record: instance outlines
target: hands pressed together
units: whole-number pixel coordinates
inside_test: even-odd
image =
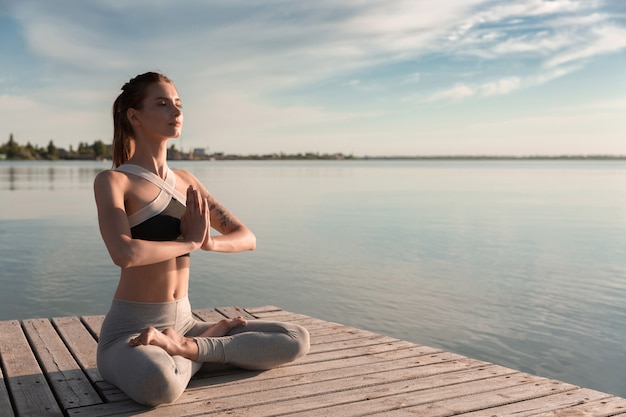
[[[187,190],[187,195],[186,210],[181,220],[181,232],[184,238],[192,242],[197,243],[198,248],[203,248],[210,251],[212,239],[210,233],[210,211],[207,197],[203,197],[198,189],[190,185]]]

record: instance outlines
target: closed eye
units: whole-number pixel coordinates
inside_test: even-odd
[[[167,106],[170,101],[170,100],[165,98],[159,97],[160,98],[156,98],[157,105],[160,106]],[[181,108],[183,107],[182,104],[181,100],[177,98],[176,97],[173,101],[174,106],[175,106],[180,109]]]

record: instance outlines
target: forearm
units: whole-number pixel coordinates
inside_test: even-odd
[[[243,227],[224,235],[208,236],[202,246],[202,250],[228,253],[239,252],[253,250],[256,248],[256,237],[248,228]]]
[[[124,268],[154,264],[181,256],[196,250],[200,247],[199,242],[185,241],[151,241],[136,239],[124,239],[124,242],[120,244],[115,248],[108,249],[115,264]]]

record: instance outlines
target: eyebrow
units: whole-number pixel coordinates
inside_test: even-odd
[[[170,98],[168,97],[157,97],[153,100],[157,101],[155,100],[170,100]],[[178,97],[176,97],[172,100],[176,101],[180,101],[182,100]]]

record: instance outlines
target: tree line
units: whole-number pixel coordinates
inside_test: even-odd
[[[110,159],[111,153],[111,146],[106,144],[102,140],[97,140],[90,144],[86,142],[80,142],[75,150],[71,144],[69,149],[60,148],[55,145],[53,140],[50,140],[47,146],[43,147],[34,145],[29,142],[25,145],[21,145],[15,141],[13,134],[10,134],[8,142],[0,145],[0,153],[3,159],[14,160],[47,160],[70,159]]]
[[[8,142],[0,145],[0,159],[15,160],[103,160],[112,159],[112,148],[110,144],[106,144],[101,140],[97,140],[90,144],[82,141],[75,150],[70,144],[70,149],[58,148],[51,139],[46,147],[35,146],[29,142],[25,145],[18,144],[15,140],[13,134],[10,134]],[[353,159],[352,155],[346,156],[340,153],[324,154],[309,152],[305,153],[289,154],[282,153],[278,154],[256,155],[235,155],[219,152],[208,154],[203,151],[193,150],[186,152],[177,149],[173,143],[168,149],[168,159],[175,160],[259,160],[270,159],[274,160],[289,159],[303,159],[307,160],[324,159]]]

